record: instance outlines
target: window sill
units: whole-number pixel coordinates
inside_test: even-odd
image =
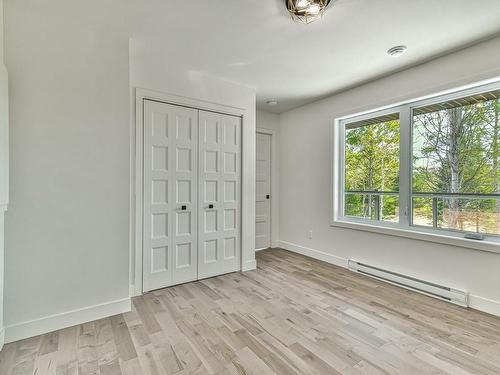
[[[367,223],[362,223],[339,220],[335,220],[331,222],[331,226],[351,229],[355,230],[371,232],[393,236],[406,238],[454,246],[500,254],[500,242],[497,242],[489,240],[474,240],[443,234],[430,233],[416,230],[405,229],[392,226],[374,225]]]

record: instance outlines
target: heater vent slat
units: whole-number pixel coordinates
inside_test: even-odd
[[[468,293],[464,291],[441,285],[398,273],[362,263],[353,260],[349,260],[348,265],[350,270],[386,282],[433,297],[462,306],[468,307]]]

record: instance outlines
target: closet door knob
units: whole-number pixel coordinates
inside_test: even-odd
[[[215,208],[214,207],[214,205],[213,204],[209,204],[208,208],[211,209]]]

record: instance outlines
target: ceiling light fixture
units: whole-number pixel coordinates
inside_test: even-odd
[[[278,101],[274,99],[272,100],[270,100],[266,101],[266,104],[270,106],[276,106],[278,103]]]
[[[386,53],[392,57],[399,57],[404,54],[407,50],[407,47],[403,45],[399,45],[391,48]]]
[[[286,5],[289,12],[293,20],[302,23],[307,24],[312,22],[322,17],[324,13],[326,8],[332,0],[285,0]]]

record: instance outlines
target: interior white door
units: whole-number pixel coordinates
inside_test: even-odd
[[[271,161],[271,134],[257,133],[256,146],[256,218],[255,231],[256,235],[255,242],[256,249],[270,248],[271,244]]]
[[[197,242],[197,197],[196,193],[197,179],[197,158],[198,110],[146,100],[144,100],[144,142],[143,231],[143,290],[148,291],[197,279],[197,256],[196,252]]]
[[[199,279],[236,271],[240,269],[240,213],[241,125],[241,118],[211,112],[199,111],[199,192],[198,275]]]

